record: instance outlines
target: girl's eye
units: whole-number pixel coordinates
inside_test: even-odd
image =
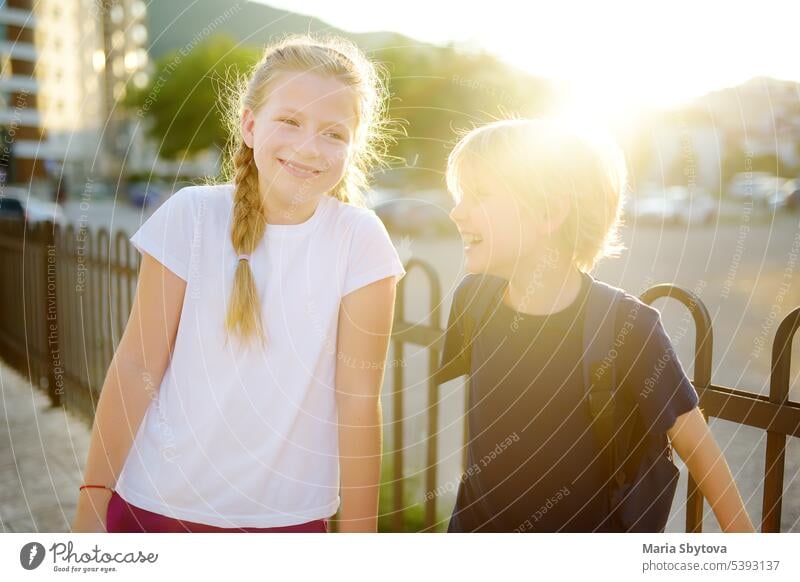
[[[294,119],[286,118],[282,118],[277,121],[291,125],[295,126],[299,125]]]
[[[342,135],[338,133],[334,132],[328,132],[327,135],[335,139],[342,141],[344,141],[344,139]]]

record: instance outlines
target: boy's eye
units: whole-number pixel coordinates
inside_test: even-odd
[[[335,139],[342,141],[344,141],[344,137],[340,134],[336,132],[327,132],[326,136],[327,135]]]
[[[284,123],[295,126],[299,125],[294,119],[288,118],[281,118],[277,121]]]

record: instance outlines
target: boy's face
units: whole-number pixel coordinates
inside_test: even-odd
[[[333,189],[343,177],[356,129],[356,103],[354,94],[350,88],[337,79],[311,73],[285,72],[277,74],[269,89],[269,94],[265,102],[256,112],[246,109],[242,117],[243,140],[253,149],[262,193],[276,198],[284,205],[305,203]]]
[[[510,279],[516,270],[526,267],[548,250],[548,228],[538,217],[534,216],[529,208],[525,207],[517,197],[501,186],[487,181],[462,186],[462,196],[449,215],[459,230],[464,245],[465,267],[468,273],[484,273]]]

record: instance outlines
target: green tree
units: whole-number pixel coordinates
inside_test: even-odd
[[[154,72],[147,86],[140,90],[130,88],[124,104],[146,120],[148,136],[157,142],[160,156],[166,159],[174,159],[199,153],[210,147],[223,147],[228,138],[224,117],[227,100],[237,86],[237,79],[248,71],[261,55],[255,48],[240,46],[229,37],[216,35],[194,45],[189,45],[165,55],[156,62]]]

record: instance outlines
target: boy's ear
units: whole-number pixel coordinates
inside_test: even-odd
[[[241,118],[241,128],[243,141],[248,147],[253,148],[254,136],[254,127],[255,119],[253,113],[250,109],[244,109]]]
[[[539,221],[540,234],[547,236],[554,234],[566,220],[570,209],[568,201],[550,198],[546,202],[543,212],[540,214]]]

